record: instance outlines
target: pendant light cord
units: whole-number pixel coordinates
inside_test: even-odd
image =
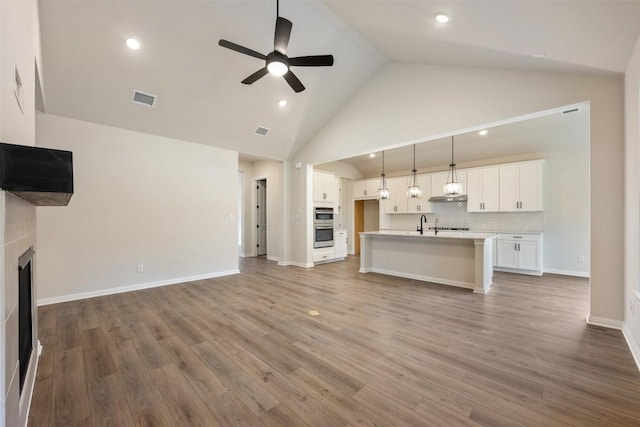
[[[276,13],[278,19],[279,17],[279,0],[277,0],[276,5]]]

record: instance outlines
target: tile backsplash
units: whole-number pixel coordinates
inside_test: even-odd
[[[432,204],[432,213],[426,214],[428,222],[427,227],[435,226],[435,218],[439,218],[439,226],[446,227],[466,227],[473,231],[510,232],[544,232],[544,212],[509,212],[475,213],[467,212],[466,202],[438,202]],[[414,230],[420,222],[420,214],[401,214],[399,215],[389,215],[389,225],[391,229]]]

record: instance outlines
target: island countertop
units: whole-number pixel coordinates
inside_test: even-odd
[[[470,240],[480,239],[497,238],[497,233],[464,231],[454,231],[446,230],[438,231],[437,234],[432,230],[425,231],[422,235],[418,231],[396,230],[382,230],[378,231],[360,232],[361,235],[393,236],[397,237],[418,238],[435,238],[442,239],[440,238],[455,239],[472,239]]]
[[[491,287],[493,272],[493,245],[497,235],[493,233],[462,231],[438,231],[428,230],[421,234],[417,231],[397,230],[383,230],[359,233],[361,243],[360,248],[360,273],[373,272],[471,289],[477,293],[487,293]]]

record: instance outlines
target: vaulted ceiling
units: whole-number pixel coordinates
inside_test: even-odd
[[[640,31],[640,1],[409,1],[373,0],[281,1],[279,14],[294,22],[288,52],[289,56],[334,54],[335,66],[328,68],[295,68],[296,74],[308,89],[296,95],[283,79],[269,75],[248,87],[239,82],[265,64],[260,60],[217,46],[221,37],[265,54],[273,50],[275,0],[197,1],[73,1],[41,0],[40,11],[45,101],[45,112],[225,148],[256,157],[284,159],[304,145],[379,68],[391,61],[568,72],[622,74]],[[153,108],[130,102],[135,89],[158,96]],[[435,23],[432,15],[441,9],[452,17],[447,25]],[[137,52],[126,48],[125,39],[135,36],[143,45]],[[271,129],[265,137],[253,134],[257,126]],[[276,104],[283,98],[289,102],[283,109]],[[538,59],[531,54],[545,54]]]

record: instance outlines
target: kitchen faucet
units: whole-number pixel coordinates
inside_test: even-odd
[[[419,228],[418,226],[416,231],[419,231],[422,236],[424,230],[423,227],[423,218],[426,225],[427,221],[426,215],[422,214],[420,220],[420,226]]]
[[[436,216],[435,221],[434,234],[437,235],[438,233],[438,226],[439,220]]]

